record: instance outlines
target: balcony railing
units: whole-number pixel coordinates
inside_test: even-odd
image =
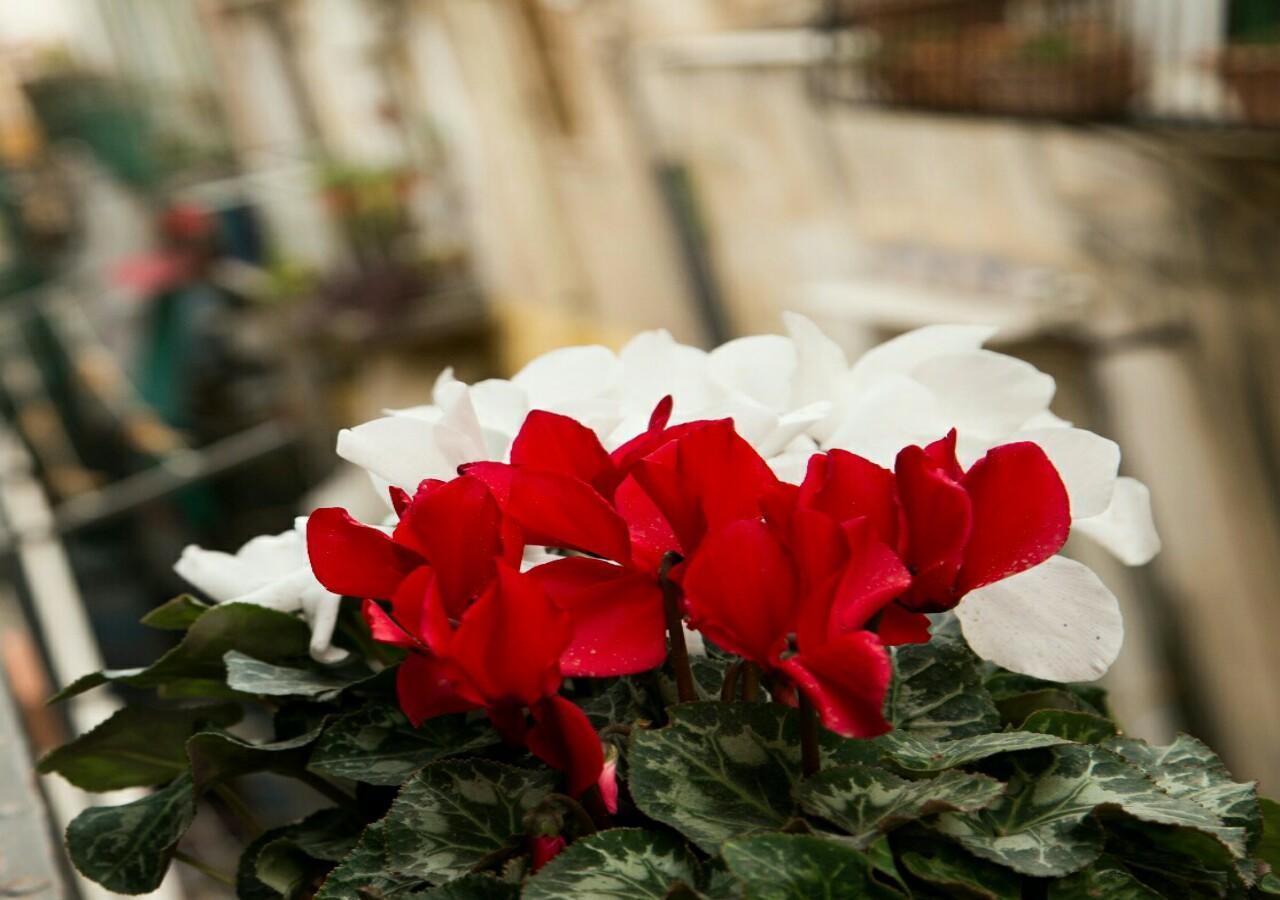
[[[1280,3],[1267,0],[828,0],[823,26],[830,51],[816,81],[825,95],[866,103],[946,111],[1078,121],[1125,121],[1280,129]]]

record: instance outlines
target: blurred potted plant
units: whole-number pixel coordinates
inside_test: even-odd
[[[1090,26],[1021,32],[1010,29],[986,33],[992,42],[976,81],[976,101],[982,109],[1006,114],[1044,116],[1066,119],[1095,119],[1121,115],[1126,109],[1137,87],[1133,48],[1127,36],[1099,24]]]
[[[1272,126],[1280,124],[1280,5],[1270,0],[1242,0],[1231,5],[1228,27],[1230,43],[1219,59],[1219,71],[1231,90],[1238,99],[1245,119],[1251,125]]]

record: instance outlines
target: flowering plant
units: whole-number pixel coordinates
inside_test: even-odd
[[[1160,749],[1120,734],[1096,680],[1119,653],[1122,626],[1116,600],[1090,569],[1058,554],[1074,530],[1138,565],[1158,551],[1145,487],[1119,475],[1115,444],[1050,415],[1053,381],[1025,363],[982,349],[985,329],[925,328],[874,349],[854,365],[806,319],[788,318],[789,337],[748,337],[706,353],[650,332],[615,354],[598,346],[560,350],[534,361],[512,380],[465,385],[443,375],[430,406],[397,412],[341,434],[338,453],[369,470],[389,498],[386,522],[362,524],[341,508],[318,509],[291,533],[253,540],[233,556],[188,547],[177,570],[218,605],[180,596],[147,615],[149,625],[186,631],[176,647],[146,669],[93,673],[63,690],[61,699],[109,682],[154,689],[167,706],[130,706],[40,762],[88,791],[156,785],[142,801],[85,811],[67,830],[67,848],[80,871],[112,890],[134,894],[156,887],[173,857],[202,865],[182,837],[201,802],[236,812],[246,846],[233,882],[241,897],[796,897],[1241,896],[1280,889],[1268,866],[1280,862],[1277,808],[1231,777],[1207,747],[1188,736]],[[300,779],[334,806],[263,830],[233,787],[238,776],[263,771]]]

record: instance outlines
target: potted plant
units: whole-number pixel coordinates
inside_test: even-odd
[[[1229,12],[1228,29],[1229,45],[1219,58],[1219,71],[1239,103],[1245,120],[1249,125],[1274,126],[1280,123],[1280,8],[1263,0],[1244,0],[1232,4]]]
[[[1086,27],[1039,29],[1028,32],[1012,29],[997,38],[998,45],[988,56],[977,78],[976,93],[982,109],[1005,114],[1043,116],[1064,119],[1093,119],[1113,117],[1125,113],[1137,87],[1134,53],[1128,37],[1103,26],[1093,25]]]
[[[1122,734],[1094,680],[1118,654],[1122,628],[1115,598],[1089,569],[1057,554],[1071,532],[1093,536],[1134,564],[1158,551],[1144,487],[1080,448],[1102,440],[1046,415],[1053,381],[1020,362],[979,349],[989,330],[962,326],[912,332],[850,364],[808,320],[789,317],[789,335],[742,338],[709,354],[652,331],[615,354],[599,346],[562,349],[534,361],[511,380],[465,385],[443,375],[428,408],[391,415],[340,434],[337,452],[389,487],[387,523],[361,524],[340,508],[316,510],[297,530],[254,540],[234,556],[187,548],[176,569],[214,602],[179,596],[148,614],[147,624],[183,633],[175,648],[145,669],[92,673],[64,689],[57,700],[115,682],[158,694],[156,705],[130,705],[39,763],[87,790],[154,787],[142,801],[87,810],[66,830],[70,857],[81,873],[122,894],[154,889],[173,859],[224,879],[243,897],[607,898],[1240,896],[1276,890],[1280,814],[1192,737],[1159,749]],[[206,802],[237,814],[243,850],[236,872],[216,873],[184,831]],[[325,805],[295,822],[238,794],[238,778],[257,771],[299,780]],[[251,740],[237,723],[247,714],[272,724],[269,740]],[[1110,515],[1114,504],[1134,513],[1122,529]],[[975,377],[993,393],[975,405]]]

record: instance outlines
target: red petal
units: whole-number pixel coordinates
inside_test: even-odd
[[[488,706],[510,701],[528,706],[557,689],[560,681],[559,659],[571,639],[571,623],[568,615],[556,605],[534,579],[499,563],[497,577],[490,589],[465,611],[449,645],[448,656],[465,675],[467,681]]]
[[[564,676],[611,677],[647,671],[661,664],[667,652],[662,591],[653,576],[637,572],[600,560],[577,557],[559,560],[536,567],[528,572],[569,614],[573,623],[573,639],[559,661]]]
[[[782,669],[813,704],[825,726],[830,730],[847,737],[875,737],[892,729],[883,714],[884,699],[890,681],[891,665],[888,654],[875,635],[865,631],[855,631],[841,636],[816,650],[799,654],[782,663]]]
[[[795,630],[797,585],[791,562],[780,543],[765,524],[757,520],[742,520],[710,535],[690,561],[683,582],[691,622],[719,645],[766,667],[774,667],[787,642],[788,635]]]
[[[926,615],[909,611],[898,603],[887,605],[883,610],[877,626],[877,632],[883,644],[890,646],[927,643],[930,638],[930,620]]]
[[[677,447],[678,470],[681,489],[686,493],[698,497],[705,531],[714,531],[731,522],[761,516],[761,501],[774,490],[779,482],[772,471],[751,445],[735,432],[731,419],[705,423],[679,440]]]
[[[547,863],[561,852],[568,844],[562,835],[547,836],[541,835],[531,839],[531,863],[530,868],[531,872],[536,873]]]
[[[946,436],[932,443],[925,447],[925,455],[951,480],[960,481],[963,477],[964,473],[956,457],[957,435],[957,430],[953,427]]]
[[[362,604],[362,613],[373,638],[380,642],[402,647],[411,647],[416,646],[417,642],[415,638],[403,628],[380,606],[378,602],[371,599],[365,599]]]
[[[501,551],[501,518],[497,503],[483,482],[474,477],[462,476],[452,481],[420,490],[393,533],[395,541],[418,552],[434,569],[449,615],[456,618],[493,577],[495,559]]]
[[[453,679],[450,667],[441,660],[421,654],[412,653],[402,662],[397,671],[397,694],[401,709],[415,727],[436,716],[463,712],[477,708],[478,704],[459,691]]]
[[[313,573],[326,589],[336,594],[366,598],[387,599],[392,596],[402,579],[421,564],[421,559],[411,551],[394,543],[390,536],[379,530],[359,523],[344,510],[337,508],[321,508],[312,513],[307,524],[307,551]]]
[[[894,552],[878,539],[872,526],[865,520],[856,520],[845,524],[845,534],[849,544],[849,562],[842,574],[835,596],[829,626],[838,634],[862,628],[868,620],[908,589],[912,582],[910,572]]]
[[[671,526],[656,504],[633,477],[628,477],[618,487],[614,496],[614,507],[627,524],[631,544],[632,568],[656,573],[664,555],[670,551],[679,551],[681,545]]]
[[[412,499],[408,493],[402,488],[394,485],[390,485],[388,491],[394,511],[398,517],[403,514],[405,510],[409,505]]]
[[[1070,512],[1067,492],[1057,471],[1039,446],[1028,441],[995,447],[970,469],[962,482],[972,501],[973,525],[958,583],[959,595],[1023,571],[1053,556],[1065,544],[1070,528]]]
[[[811,457],[798,502],[800,506],[820,510],[842,522],[854,518],[865,517],[874,529],[877,537],[891,547],[897,547],[902,513],[897,496],[896,480],[892,472],[863,458],[842,450],[833,450],[826,454]]]
[[[568,781],[567,790],[570,795],[578,796],[594,785],[600,777],[604,761],[602,745],[588,718],[578,706],[562,697],[555,694],[530,707],[536,723],[526,737],[526,745],[529,750],[553,768],[565,772]]]
[[[530,412],[512,443],[510,458],[512,464],[567,475],[592,484],[612,473],[613,465],[608,454],[593,431],[570,417],[540,410]]]
[[[897,485],[908,530],[904,560],[914,574],[914,583],[903,604],[917,611],[938,611],[950,608],[960,599],[953,592],[956,577],[964,560],[972,525],[971,502],[963,487],[948,476],[922,448],[913,446],[900,451],[896,464]]]
[[[526,541],[533,544],[578,550],[621,562],[628,561],[630,554],[630,542],[626,522],[595,489],[585,482],[557,473],[535,471],[521,468],[517,470],[512,484],[510,513],[524,529]]]
[[[465,464],[459,467],[460,474],[478,479],[487,486],[500,508],[505,510],[509,503],[511,484],[514,474],[514,468],[506,463],[482,461]]]

